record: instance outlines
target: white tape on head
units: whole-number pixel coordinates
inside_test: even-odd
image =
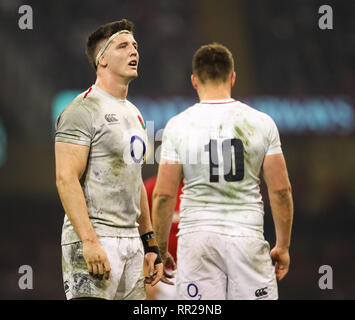
[[[112,40],[118,35],[122,33],[127,33],[132,34],[132,32],[128,30],[121,30],[111,35],[111,36],[105,43],[98,53],[96,57],[95,64],[96,67],[98,64],[99,59],[103,54]]]

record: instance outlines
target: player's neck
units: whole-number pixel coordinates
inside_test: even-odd
[[[128,92],[128,88],[129,82],[118,81],[115,79],[109,79],[106,77],[97,77],[95,84],[95,86],[96,86],[113,96],[120,99],[126,99]]]
[[[231,91],[230,87],[221,86],[217,86],[211,87],[207,86],[209,87],[201,87],[197,90],[200,101],[213,100],[217,100],[230,99],[231,97]]]
[[[205,92],[207,93],[199,94],[198,93],[200,101],[218,100],[223,100],[232,98],[231,97],[231,93],[217,92]]]

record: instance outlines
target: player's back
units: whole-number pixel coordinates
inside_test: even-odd
[[[265,155],[270,154],[281,153],[280,142],[276,126],[269,116],[233,99],[221,100],[206,101],[194,105],[170,120],[164,133],[162,158],[177,161],[183,163],[184,186],[181,198],[180,225],[180,233],[198,230],[207,230],[236,235],[263,235],[263,204],[259,186],[260,182],[260,172]]]

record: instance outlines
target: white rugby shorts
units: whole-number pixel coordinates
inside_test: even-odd
[[[266,240],[252,237],[231,236],[213,232],[200,231],[188,233],[181,235],[178,240],[177,261],[177,299],[210,300],[233,300],[278,299],[278,292],[275,272],[269,253],[271,248]]]
[[[120,237],[99,237],[99,241],[107,255],[111,266],[110,278],[101,280],[96,278],[89,274],[87,266],[83,256],[83,251],[82,242],[77,242],[70,244],[62,245],[62,264],[64,287],[65,293],[68,300],[75,298],[97,298],[113,300],[141,300],[146,299],[144,284],[143,264],[144,252],[142,242],[139,237],[126,238]]]

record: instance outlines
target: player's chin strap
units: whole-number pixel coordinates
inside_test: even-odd
[[[99,59],[103,54],[110,43],[116,36],[122,33],[127,33],[132,34],[132,32],[128,30],[121,30],[111,35],[111,36],[105,43],[98,53],[96,57],[95,63],[96,67],[97,67]]]
[[[154,231],[153,233],[152,231],[142,235],[141,238],[143,243],[144,249],[144,253],[153,252],[157,254],[157,257],[154,263],[155,265],[158,264],[162,262],[161,258],[159,254],[159,250],[155,239],[154,236]]]

